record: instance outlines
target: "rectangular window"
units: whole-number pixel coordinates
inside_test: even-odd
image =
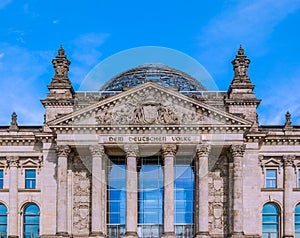
[[[3,189],[4,183],[4,174],[2,169],[0,169],[0,189]]]
[[[275,169],[267,169],[266,172],[266,188],[277,188],[277,170]]]
[[[25,188],[28,189],[35,189],[36,187],[36,170],[25,170]]]
[[[300,188],[300,168],[298,171],[298,188]]]

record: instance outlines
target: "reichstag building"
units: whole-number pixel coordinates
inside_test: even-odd
[[[52,61],[55,73],[48,87],[49,92],[41,102],[46,110],[43,126],[23,126],[18,124],[17,114],[13,112],[10,125],[0,127],[0,236],[15,238],[91,237],[128,238],[221,238],[225,237],[242,238],[259,238],[300,237],[300,126],[293,125],[291,115],[287,112],[284,126],[262,126],[258,124],[257,109],[261,100],[256,97],[253,85],[248,75],[249,60],[240,46],[233,61],[233,78],[226,92],[209,91],[196,79],[185,72],[160,64],[145,64],[118,74],[110,79],[99,91],[93,92],[74,91],[68,75],[70,63],[62,46]]]

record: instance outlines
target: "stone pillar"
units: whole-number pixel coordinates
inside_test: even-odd
[[[68,236],[68,217],[67,210],[68,212],[67,205],[68,207],[67,200],[67,175],[68,157],[71,151],[70,147],[67,145],[58,145],[56,149],[58,158],[57,159],[57,235],[62,236]]]
[[[103,227],[104,218],[102,212],[104,208],[103,206],[102,199],[103,199],[102,194],[102,187],[105,186],[104,181],[102,181],[103,177],[102,175],[103,173],[102,168],[103,170],[103,162],[102,164],[104,153],[105,153],[104,146],[100,145],[94,145],[89,147],[90,151],[92,155],[92,213],[91,220],[92,218],[91,225],[91,234],[92,236],[101,237],[105,237]]]
[[[174,225],[174,158],[177,150],[177,146],[174,144],[167,144],[162,146],[162,152],[164,163],[164,231],[162,237],[165,238],[175,238]]]
[[[208,220],[209,222],[208,209],[208,188],[209,190],[208,183],[208,158],[210,150],[210,145],[201,144],[197,146],[195,162],[195,167],[196,165],[195,172],[196,170],[195,177],[195,191],[196,189],[195,198],[195,237],[197,238],[204,238],[209,237]]]
[[[284,155],[283,157],[284,173],[284,187],[283,208],[283,223],[284,227],[283,232],[283,237],[290,237],[288,238],[294,237],[294,211],[293,213],[294,208],[293,207],[294,203],[292,199],[293,191],[293,185],[295,173],[293,166],[294,165],[295,157],[294,155]]]
[[[230,149],[231,155],[232,153],[233,163],[233,188],[233,192],[232,196],[233,200],[232,203],[233,223],[233,230],[232,237],[236,238],[243,237],[244,234],[243,229],[243,174],[243,157],[245,150],[245,145],[243,144],[238,144],[236,145],[232,145]]]
[[[8,160],[10,174],[9,179],[10,177],[9,184],[9,206],[8,210],[9,214],[8,227],[9,225],[8,233],[8,237],[10,238],[14,238],[18,237],[18,226],[19,228],[18,221],[19,221],[18,214],[18,162],[19,158],[15,156],[10,156],[6,159]]]
[[[137,145],[126,145],[125,144],[124,149],[126,153],[126,161],[127,165],[126,176],[126,230],[125,237],[130,238],[137,238],[138,236],[137,232],[138,210],[138,188],[137,165],[137,159],[139,151]]]

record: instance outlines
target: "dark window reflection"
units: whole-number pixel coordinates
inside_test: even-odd
[[[107,196],[108,204],[107,208],[108,226],[108,233],[112,232],[116,234],[109,237],[120,237],[124,234],[119,234],[124,232],[124,227],[126,220],[126,166],[124,157],[111,157],[108,163],[107,170],[108,168],[108,175]]]

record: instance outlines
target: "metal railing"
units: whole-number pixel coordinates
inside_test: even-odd
[[[187,238],[194,237],[194,225],[192,224],[186,225],[188,224],[184,224],[180,225],[175,225],[175,230],[176,238]]]
[[[141,238],[157,238],[162,237],[163,229],[163,225],[151,224],[139,224],[138,227],[138,236]]]
[[[107,237],[110,238],[123,238],[125,234],[126,229],[124,224],[108,224],[107,227]]]
[[[24,238],[39,238],[39,233],[37,232],[24,232],[23,235]]]

